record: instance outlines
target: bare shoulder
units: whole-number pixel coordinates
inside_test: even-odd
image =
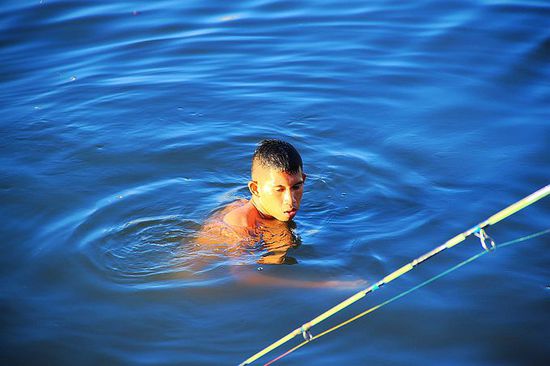
[[[230,206],[233,206],[229,208],[223,217],[223,222],[231,226],[238,227],[249,227],[251,224],[250,216],[251,204],[245,200],[238,203]]]
[[[215,213],[205,221],[195,239],[195,243],[201,245],[210,245],[224,243],[238,243],[243,237],[241,230],[237,230],[238,225],[234,225],[225,221],[226,216],[237,210],[248,202],[246,199],[240,199],[229,204],[221,210]]]

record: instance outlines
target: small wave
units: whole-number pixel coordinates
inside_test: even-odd
[[[185,221],[182,217],[172,216],[164,217],[146,217],[131,221],[119,227],[114,228],[96,241],[90,253],[94,258],[95,264],[99,267],[114,273],[119,277],[128,279],[153,277],[157,275],[168,273],[172,271],[172,266],[176,257],[183,257],[177,253],[187,250],[181,244],[181,240],[193,225],[193,221]]]
[[[110,283],[142,287],[157,287],[177,280],[184,285],[200,279],[200,274],[219,266],[221,253],[205,253],[193,245],[193,237],[201,225],[190,217],[198,216],[195,212],[174,213],[173,197],[177,197],[177,190],[188,181],[176,178],[165,181],[152,183],[142,186],[131,188],[99,201],[92,209],[83,210],[77,215],[57,225],[57,230],[64,228],[73,232],[69,240],[75,244],[78,259],[81,265],[89,271],[88,275],[105,280]]]

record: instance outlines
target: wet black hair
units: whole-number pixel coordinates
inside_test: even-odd
[[[278,139],[263,139],[258,145],[254,153],[252,161],[254,166],[255,163],[259,163],[263,166],[276,169],[290,174],[294,174],[300,171],[303,171],[303,166],[301,157],[297,150],[289,143]]]

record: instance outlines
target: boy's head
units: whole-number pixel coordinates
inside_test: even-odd
[[[254,153],[252,161],[252,176],[254,173],[254,168],[260,165],[282,171],[292,174],[296,173],[300,170],[303,170],[303,166],[301,157],[297,150],[289,143],[275,139],[265,139],[259,143]]]
[[[252,179],[248,185],[252,195],[252,202],[263,215],[274,218],[280,221],[288,221],[292,219],[299,208],[303,192],[303,186],[306,176],[303,172],[303,166],[301,157],[297,150],[289,143],[274,139],[268,139],[260,142],[254,154],[252,161]]]

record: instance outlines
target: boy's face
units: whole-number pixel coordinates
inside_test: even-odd
[[[260,166],[254,167],[253,181],[249,182],[249,188],[253,195],[255,204],[262,214],[267,215],[284,222],[291,220],[296,214],[299,208],[303,193],[303,186],[306,176],[301,170],[297,173],[291,174],[271,168]]]

